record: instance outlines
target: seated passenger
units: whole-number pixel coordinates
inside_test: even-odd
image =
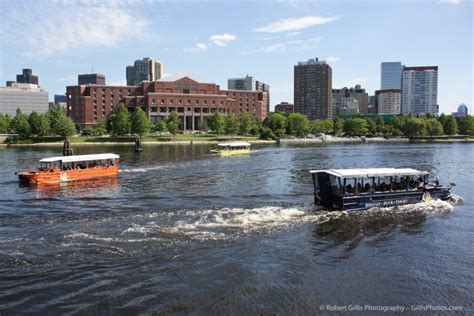
[[[364,188],[364,192],[370,193],[369,192],[371,191],[370,184],[368,183],[366,183]]]
[[[349,183],[346,187],[346,193],[348,194],[352,194],[353,192],[352,191],[352,187]]]

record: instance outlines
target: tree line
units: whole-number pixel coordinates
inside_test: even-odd
[[[15,117],[0,113],[0,133],[16,133],[22,139],[26,139],[32,136],[49,136],[53,135],[66,136],[74,135],[76,131],[75,125],[71,118],[67,117],[62,109],[58,106],[49,109],[46,113],[39,114],[35,111],[31,112],[28,116],[22,113],[21,109],[17,109]]]
[[[422,117],[408,116],[395,116],[387,124],[381,116],[374,119],[359,117],[345,119],[341,118],[309,121],[306,115],[298,113],[293,113],[286,115],[279,113],[271,113],[262,123],[257,117],[247,113],[241,113],[237,115],[224,115],[220,113],[215,114],[202,120],[200,130],[213,132],[217,134],[258,136],[262,139],[272,139],[289,136],[304,137],[310,134],[325,134],[353,136],[375,136],[392,137],[403,136],[412,138],[417,137],[460,134],[474,136],[474,116],[456,117],[443,114],[436,118],[428,114]],[[94,128],[86,128],[82,130],[82,135],[89,136],[97,136],[108,134],[119,136],[132,134],[145,135],[151,131],[162,132],[168,132],[174,135],[180,130],[180,118],[176,112],[171,112],[167,118],[160,120],[153,125],[150,121],[145,111],[138,107],[130,114],[125,104],[120,104],[106,119],[99,119]],[[71,118],[67,117],[60,107],[52,107],[47,113],[41,114],[33,112],[27,117],[18,109],[16,114],[12,119],[7,115],[0,114],[0,133],[16,133],[23,139],[32,136],[47,136],[51,135],[70,136],[76,134],[76,128]]]
[[[341,118],[309,121],[306,115],[295,113],[285,115],[278,113],[271,113],[263,123],[263,131],[262,138],[268,138],[283,137],[286,135],[291,135],[299,137],[303,137],[309,134],[320,134],[322,133],[335,135],[358,136],[367,136],[371,137],[375,136],[392,137],[403,136],[412,138],[415,137],[462,134],[474,136],[474,117],[469,115],[465,117],[456,118],[450,115],[441,114],[438,118],[428,115],[421,117],[417,117],[410,115],[405,117],[401,115],[393,117],[390,122],[386,123],[382,117],[378,117],[373,120],[369,118],[359,117],[345,119]]]

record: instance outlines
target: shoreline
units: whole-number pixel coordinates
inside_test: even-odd
[[[419,139],[412,139],[400,137],[392,138],[375,137],[371,138],[359,137],[341,137],[325,136],[327,137],[309,138],[285,138],[277,140],[258,140],[260,139],[244,140],[252,144],[320,144],[343,143],[459,143],[467,143],[474,142],[474,138],[448,138],[444,139],[436,138],[431,139],[427,138]],[[213,145],[223,141],[213,140],[172,140],[168,141],[145,141],[141,144],[145,145]],[[6,144],[0,143],[0,147],[63,147],[63,142],[44,142],[42,143],[16,144]],[[135,142],[108,142],[71,142],[71,146],[93,146],[116,145],[133,146]]]

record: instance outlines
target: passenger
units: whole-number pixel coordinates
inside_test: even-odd
[[[365,192],[369,193],[370,191],[370,184],[368,183],[366,183],[364,188],[364,192]]]
[[[352,194],[353,192],[352,191],[352,187],[349,183],[346,187],[346,193],[348,194]]]

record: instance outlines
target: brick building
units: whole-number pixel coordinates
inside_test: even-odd
[[[75,123],[83,127],[95,125],[98,119],[105,118],[122,102],[132,111],[136,107],[141,107],[148,115],[152,124],[168,117],[172,111],[177,113],[181,120],[180,129],[185,130],[196,130],[201,128],[203,119],[216,113],[221,113],[225,115],[232,113],[248,112],[262,120],[267,116],[266,99],[267,93],[241,90],[221,90],[218,84],[198,82],[190,76],[182,76],[174,81],[171,76],[164,79],[150,82],[144,81],[135,86],[79,85],[67,87],[67,115],[72,118]]]
[[[276,113],[289,114],[294,113],[294,105],[287,102],[282,102],[276,105],[275,106],[275,111]]]

